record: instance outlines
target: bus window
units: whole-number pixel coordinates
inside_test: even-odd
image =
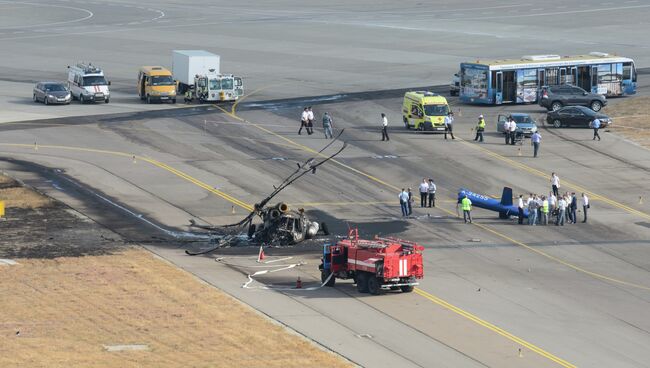
[[[558,84],[558,69],[556,68],[548,68],[550,69],[546,69],[546,84],[547,86],[556,85]]]
[[[631,80],[632,78],[632,64],[630,63],[623,63],[622,75],[622,79],[625,80]]]
[[[637,72],[634,64],[632,64],[632,82],[637,82]]]

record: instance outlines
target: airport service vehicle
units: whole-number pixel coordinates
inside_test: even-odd
[[[460,72],[456,73],[455,73],[450,84],[450,95],[453,96],[458,96],[460,91]]]
[[[444,131],[444,119],[447,115],[449,111],[449,107],[447,101],[444,97],[429,91],[413,91],[406,92],[403,101],[402,111],[404,124],[407,129],[413,129],[426,132]]]
[[[358,238],[358,229],[350,229],[347,239],[341,240],[334,245],[325,245],[322,262],[320,266],[322,282],[327,286],[335,286],[335,279],[354,279],[360,293],[380,294],[382,289],[401,290],[405,292],[411,292],[418,283],[417,279],[422,279],[424,275],[422,253],[424,248],[416,243],[392,237],[376,237],[372,240],[363,240]]]
[[[568,85],[561,85],[557,86],[546,86],[542,87],[541,96],[539,100],[539,105],[546,108],[546,109],[555,111],[558,110],[564,106],[586,106],[595,111],[600,111],[607,103],[605,96],[594,93],[590,93],[581,88]]]
[[[551,55],[530,55],[515,59],[492,60],[488,61],[464,62],[460,64],[460,77],[461,81],[460,98],[461,102],[480,104],[535,103],[540,96],[539,92],[543,86],[570,85],[579,87],[590,93],[609,96],[631,95],[636,93],[637,85],[637,73],[633,59],[598,52],[593,52],[586,55],[569,56]]]
[[[161,66],[144,66],[140,68],[138,75],[138,85],[137,83],[138,94],[141,100],[145,100],[149,104],[156,102],[161,102],[168,101],[172,103],[176,103],[176,83],[174,80],[171,72]]]
[[[511,114],[499,114],[497,120],[497,132],[505,133],[504,129],[504,125],[508,117],[512,116],[517,125],[516,132],[517,135],[530,136],[538,130],[535,120],[528,114],[524,113],[513,113]]]
[[[71,102],[72,98],[71,94],[66,85],[61,82],[38,82],[33,90],[33,98],[34,102],[38,102],[42,101],[45,105],[54,104],[68,104]]]
[[[109,89],[110,81],[106,80],[103,72],[100,68],[89,63],[79,63],[73,66],[68,66],[68,87],[71,93],[73,99],[78,99],[81,103],[90,102],[102,102],[109,103],[110,97],[110,93]]]
[[[508,187],[503,188],[502,196],[500,200],[464,189],[460,188],[458,195],[458,204],[466,195],[472,203],[472,206],[485,209],[499,213],[499,218],[503,219],[507,219],[511,216],[518,216],[518,207],[513,204],[513,196],[512,189]],[[528,218],[528,209],[524,207],[524,217]]]
[[[220,74],[220,56],[201,50],[173,50],[172,69],[173,78],[179,82],[178,89],[179,93],[185,93],[189,90],[191,94],[191,98],[196,98],[201,102],[235,101],[243,95],[243,83],[242,78],[231,74]]]
[[[593,110],[583,106],[568,106],[570,107],[565,107],[558,110],[549,112],[546,119],[548,124],[552,124],[554,128],[567,127],[578,127],[589,128],[592,121],[597,117],[601,123],[601,128],[605,128],[612,123],[612,119],[606,115],[593,111]]]

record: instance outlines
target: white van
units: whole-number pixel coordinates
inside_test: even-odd
[[[68,66],[68,86],[73,98],[78,99],[81,103],[90,102],[96,102],[103,101],[109,104],[110,94],[109,88],[110,82],[106,80],[103,71],[99,68],[90,64],[79,63],[74,66]]]

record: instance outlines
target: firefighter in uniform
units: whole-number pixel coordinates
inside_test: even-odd
[[[478,121],[476,129],[476,136],[474,140],[474,141],[478,141],[483,142],[483,132],[485,128],[486,123],[485,122],[483,115],[480,115]]]

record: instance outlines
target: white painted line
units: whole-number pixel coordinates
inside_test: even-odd
[[[140,351],[149,350],[149,349],[148,345],[140,344],[133,344],[129,345],[103,345],[104,349],[109,352],[126,351]]]
[[[37,7],[50,7],[70,9],[85,12],[87,16],[71,20],[50,23],[40,24],[36,24],[21,26],[4,27],[0,27],[0,29],[13,28],[24,28],[39,27],[66,24],[84,21],[93,17],[94,13],[87,9],[75,7],[58,5],[42,4],[25,2],[21,2],[21,4],[33,5]]]
[[[19,264],[15,261],[10,259],[0,259],[0,264],[1,266],[8,265],[17,265]]]

